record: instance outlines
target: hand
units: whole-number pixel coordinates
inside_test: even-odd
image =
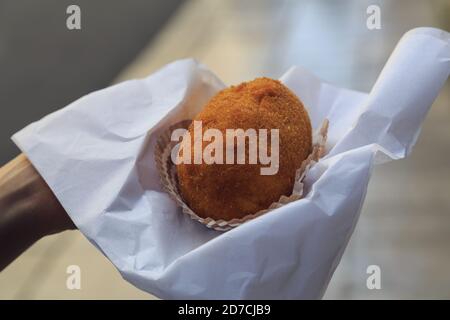
[[[66,230],[76,228],[67,214],[46,183],[28,160],[25,155],[23,153],[0,169],[0,271],[36,241],[47,235],[57,233]]]

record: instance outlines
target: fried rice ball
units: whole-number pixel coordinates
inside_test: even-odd
[[[245,164],[225,164],[225,147],[223,150],[224,164],[194,164],[194,138],[191,143],[192,163],[188,164],[182,163],[177,165],[178,182],[182,198],[197,215],[204,218],[209,217],[217,220],[222,219],[228,221],[234,218],[240,218],[267,208],[283,195],[289,196],[292,192],[296,171],[312,150],[312,129],[308,114],[301,101],[284,85],[279,81],[267,78],[257,78],[257,79],[224,89],[215,95],[206,105],[194,120],[202,120],[203,132],[210,128],[220,129],[224,137],[223,141],[225,145],[226,129],[261,129],[268,129],[268,135],[267,142],[271,141],[270,129],[279,129],[279,165],[278,172],[273,175],[261,175],[260,168],[270,166],[262,163],[249,164],[248,151],[248,140],[246,140],[246,159]],[[194,137],[193,123],[189,128],[190,137]],[[209,143],[202,142],[203,149]]]

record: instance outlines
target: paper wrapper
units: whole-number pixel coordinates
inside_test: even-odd
[[[209,99],[226,86],[204,66],[192,60],[181,60],[168,65],[145,79],[125,82],[90,94],[18,132],[13,138],[45,180],[79,229],[115,266],[126,280],[140,288],[162,298],[193,299],[207,298],[214,299],[314,299],[322,296],[351,236],[359,216],[373,165],[385,161],[403,158],[409,154],[419,134],[422,121],[447,78],[450,70],[450,35],[438,29],[420,28],[408,32],[399,42],[369,94],[338,88],[322,81],[303,68],[293,67],[279,79],[301,99],[308,111],[314,130],[318,129],[325,118],[330,120],[326,155],[310,168],[304,180],[304,197],[260,216],[226,232],[220,232],[207,228],[186,216],[162,188],[154,159],[154,150],[157,139],[168,127],[184,119],[193,119]]]
[[[215,220],[211,218],[204,218],[199,216],[184,202],[179,189],[176,168],[171,159],[171,153],[177,142],[170,141],[173,130],[180,128],[187,129],[193,120],[185,120],[172,126],[159,137],[155,149],[155,157],[156,165],[161,181],[163,188],[170,196],[181,208],[183,213],[187,214],[192,219],[199,222],[209,228],[219,231],[227,231],[261,215],[286,204],[303,198],[303,181],[306,174],[310,167],[324,155],[328,127],[329,123],[327,119],[324,121],[320,130],[315,134],[313,146],[311,154],[303,161],[301,166],[296,172],[292,193],[288,196],[282,195],[278,201],[271,204],[267,209],[261,210],[253,214],[247,215],[241,218],[236,218],[228,221],[224,220]]]

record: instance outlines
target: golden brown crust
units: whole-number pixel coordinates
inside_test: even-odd
[[[202,120],[203,132],[210,128],[218,129],[225,135],[225,129],[251,129],[279,129],[280,140],[279,153],[280,168],[276,175],[260,175],[260,168],[268,165],[254,164],[248,164],[248,144],[246,150],[246,164],[181,164],[177,166],[177,170],[181,194],[183,198],[193,211],[200,216],[228,220],[235,218],[240,218],[266,208],[279,199],[281,195],[289,195],[292,191],[294,182],[295,172],[311,151],[312,145],[312,130],[308,114],[299,99],[285,86],[278,81],[267,78],[260,78],[222,90],[211,99],[194,120]],[[188,129],[193,138],[193,124]],[[203,148],[209,143],[204,142]],[[191,148],[194,153],[192,142]]]

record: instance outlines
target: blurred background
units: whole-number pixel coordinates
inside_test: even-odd
[[[26,125],[88,93],[124,80],[144,77],[167,63],[180,58],[194,57],[208,66],[227,84],[234,84],[260,76],[279,77],[292,65],[302,65],[323,79],[336,85],[368,92],[400,37],[409,29],[420,26],[438,27],[450,31],[450,1],[446,0],[370,0],[315,1],[285,0],[174,0],[156,1],[134,0],[121,1],[101,0],[0,0],[0,166],[20,152],[8,137]],[[413,153],[408,159],[380,166],[375,169],[363,210],[355,232],[325,295],[325,299],[357,299],[450,298],[450,126],[450,85],[449,80],[432,107]],[[0,274],[0,299],[155,299],[125,282],[109,261],[76,230],[45,238],[36,244]],[[66,26],[67,8],[71,3],[81,7],[81,30],[68,30]],[[82,275],[81,290],[66,289],[67,269],[69,265],[80,265]],[[378,265],[381,269],[381,290],[369,290],[366,286],[368,265]],[[381,10],[381,30],[369,30],[366,26],[368,5],[378,5]]]

